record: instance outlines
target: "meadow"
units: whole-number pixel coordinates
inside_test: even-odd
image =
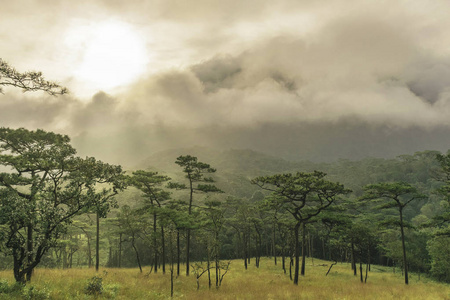
[[[198,291],[194,273],[188,277],[182,275],[174,279],[174,294],[173,299],[354,299],[419,299],[423,300],[450,299],[450,285],[436,282],[425,277],[412,273],[410,277],[410,284],[406,286],[399,270],[394,274],[392,269],[373,265],[366,284],[361,283],[358,277],[353,275],[349,264],[345,263],[335,265],[328,276],[325,275],[329,267],[330,262],[315,259],[307,261],[306,276],[300,278],[299,285],[295,286],[289,279],[289,274],[285,274],[279,265],[275,266],[273,260],[266,258],[261,260],[260,269],[251,264],[246,271],[241,260],[232,261],[230,270],[225,276],[221,287],[217,289],[213,286],[209,289],[206,273],[200,279],[200,287]],[[170,299],[170,270],[165,274],[159,273],[149,273],[150,269],[145,267],[141,274],[138,269],[121,269],[103,268],[97,273],[92,269],[49,269],[37,268],[31,283],[22,291],[7,293],[0,293],[0,299],[132,299]],[[85,294],[86,288],[92,276],[102,277],[103,293],[98,296]],[[4,286],[6,281],[13,283],[12,271],[3,269],[0,273],[0,280]]]

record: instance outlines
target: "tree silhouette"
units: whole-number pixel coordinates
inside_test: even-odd
[[[43,91],[53,96],[62,95],[68,93],[68,89],[54,82],[48,81],[44,79],[42,72],[31,71],[22,73],[18,71],[0,58],[0,93],[3,93],[3,89],[2,86],[10,86],[22,89],[23,92],[34,91]]]

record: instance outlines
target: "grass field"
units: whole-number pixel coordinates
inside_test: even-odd
[[[333,267],[329,275],[325,276],[329,266],[329,262],[314,259],[314,266],[309,259],[306,270],[306,276],[300,278],[298,286],[294,286],[289,279],[289,275],[284,274],[280,265],[275,266],[272,260],[266,259],[261,260],[261,266],[258,270],[252,263],[246,271],[241,260],[232,261],[231,269],[225,276],[221,287],[217,290],[213,287],[209,290],[206,273],[200,279],[200,290],[197,291],[195,275],[187,277],[182,275],[174,280],[174,299],[356,299],[360,300],[367,299],[450,299],[450,285],[435,282],[423,277],[419,280],[417,274],[410,275],[410,284],[406,287],[400,272],[393,274],[393,270],[373,265],[366,284],[360,283],[359,278],[354,276],[348,264],[338,264]],[[149,268],[145,268],[142,274],[136,269],[102,269],[97,273],[91,269],[37,269],[31,283],[32,288],[28,287],[28,299],[93,299],[96,297],[84,294],[90,278],[97,275],[103,279],[103,293],[97,298],[102,299],[170,299],[170,273],[162,274],[148,274]],[[6,281],[13,283],[12,271],[0,271],[0,280]],[[0,299],[16,299],[22,297],[20,292],[7,294],[0,292]]]

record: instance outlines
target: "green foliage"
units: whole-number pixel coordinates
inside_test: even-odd
[[[404,228],[412,226],[404,220],[403,211],[408,204],[415,200],[425,199],[426,195],[419,193],[415,187],[408,183],[402,182],[384,182],[382,183],[368,185],[364,188],[365,193],[361,199],[366,202],[369,201],[377,204],[375,207],[376,210],[383,209],[389,209],[394,208],[398,209],[399,217],[398,222],[388,218],[384,218],[383,223],[384,226],[389,225],[396,225],[400,228],[401,238],[403,268],[405,276],[405,284],[409,283],[408,274],[408,269],[407,252],[405,240],[405,232]],[[398,251],[393,252],[398,254]],[[394,256],[392,253],[390,257]]]
[[[270,198],[274,201],[285,207],[289,213],[293,215],[295,219],[303,222],[317,216],[320,212],[328,207],[341,195],[347,194],[352,191],[346,188],[341,184],[329,181],[324,179],[326,173],[315,171],[311,173],[298,172],[295,174],[288,173],[262,177],[258,177],[252,180],[252,183],[267,191],[271,191],[276,197]]]
[[[75,156],[76,151],[69,143],[69,137],[41,130],[31,131],[22,128],[18,129],[0,128],[0,165],[6,167],[0,174],[0,195],[2,200],[0,204],[0,226],[4,224],[0,237],[0,251],[13,256],[15,280],[23,282],[26,274],[30,278],[31,272],[40,262],[46,252],[58,244],[58,239],[67,231],[67,227],[75,216],[89,211],[94,207],[102,207],[102,213],[107,214],[105,204],[109,202],[118,191],[124,188],[121,167],[106,164],[91,158],[83,159]]]
[[[98,296],[99,295],[103,293],[103,280],[101,277],[95,276],[90,279],[85,287],[85,291],[84,289],[85,294]]]
[[[365,193],[361,200],[376,200],[381,202],[379,209],[390,208],[401,206],[404,207],[412,201],[415,200],[425,199],[427,196],[418,192],[417,188],[408,183],[404,182],[383,182],[376,184],[371,184],[364,187]],[[409,198],[402,201],[402,199],[407,197]]]
[[[21,283],[15,283],[10,286],[6,280],[0,280],[0,299],[2,294],[10,297],[15,299],[19,298],[29,300],[43,300],[50,299],[50,293],[48,289],[44,287],[45,288],[38,288],[34,286],[26,286]]]
[[[272,249],[289,260],[294,251],[294,236],[292,232],[297,222],[294,211],[301,206],[297,217],[307,223],[307,254],[311,251],[314,257],[349,260],[352,240],[356,253],[356,259],[398,266],[402,264],[402,247],[398,228],[402,223],[405,230],[405,243],[410,271],[429,272],[433,260],[442,261],[435,256],[431,256],[431,239],[448,234],[447,219],[449,189],[445,187],[445,181],[438,183],[429,175],[434,175],[439,164],[433,151],[402,156],[395,159],[378,159],[370,158],[359,161],[342,160],[332,163],[295,163],[264,156],[255,152],[231,150],[202,156],[220,169],[220,174],[212,174],[220,183],[220,188],[213,184],[206,167],[201,181],[192,182],[193,203],[190,215],[188,201],[190,185],[188,173],[177,174],[180,164],[155,165],[176,180],[184,181],[180,183],[165,181],[167,177],[154,172],[138,170],[128,177],[123,185],[130,184],[135,187],[117,196],[123,210],[117,210],[115,201],[109,202],[109,207],[100,206],[103,216],[115,217],[103,223],[105,234],[100,244],[101,257],[109,257],[109,266],[136,266],[136,253],[139,252],[144,267],[157,262],[162,264],[163,236],[168,247],[169,234],[179,233],[180,261],[186,259],[187,231],[192,229],[191,244],[191,253],[194,260],[206,259],[208,253],[213,260],[216,253],[220,253],[220,259],[242,257],[246,254],[248,258],[260,255],[272,255]],[[82,266],[88,264],[88,236],[94,236],[92,223],[86,221],[84,225],[65,223],[54,245],[54,251],[43,256],[48,266],[60,266],[71,250],[75,250],[73,264]],[[8,239],[8,222],[13,217],[17,220],[25,220],[29,212],[40,207],[12,190],[5,188],[0,190],[2,201],[0,220],[0,242]],[[414,199],[405,206],[403,223],[399,219],[397,202],[387,197],[377,197],[371,204],[360,205],[366,184],[371,184],[374,192],[378,189],[395,193],[416,189],[417,194],[427,194],[428,198]],[[314,216],[313,211],[320,206],[320,197],[326,206],[326,196],[332,196],[331,192],[318,193],[320,187],[332,189],[333,185],[321,184],[321,180],[332,182],[338,181],[346,187],[351,187],[355,192],[347,197],[337,196],[330,205]],[[2,178],[6,182],[15,182],[15,188],[23,194],[29,193],[31,177],[23,175],[7,174]],[[102,190],[108,184],[98,184],[94,179],[91,190],[85,194],[92,204],[86,211],[93,211],[102,196]],[[96,176],[89,175],[95,165],[93,161],[80,168],[80,183]],[[214,201],[221,198],[217,196],[203,197],[203,192],[217,192],[222,189],[227,190],[229,197],[220,205]],[[268,181],[264,183],[265,190],[250,182],[249,177],[264,175],[257,178],[272,177],[279,186]],[[298,170],[303,170],[305,174],[317,174],[308,179],[296,178]],[[401,206],[410,200],[411,193],[398,196]],[[325,170],[328,175],[323,172],[306,173],[315,169]],[[40,192],[36,202],[42,202],[44,194]],[[304,193],[308,195],[303,207],[302,197]],[[183,162],[195,162],[194,156]],[[167,192],[166,187],[174,188],[172,193]],[[172,237],[172,250],[177,241]],[[20,232],[24,235],[27,229],[22,227]],[[279,171],[292,172],[275,175]],[[7,265],[12,266],[12,260],[6,261]],[[439,188],[441,193],[430,192]],[[165,259],[169,259],[168,251],[167,247]],[[103,298],[108,289],[104,286]],[[209,164],[200,163],[201,168]],[[153,258],[156,252],[159,258]],[[367,187],[366,196],[370,193]],[[416,231],[406,229],[421,229]]]
[[[9,293],[10,289],[10,287],[8,281],[4,280],[0,280],[0,294],[5,293]]]
[[[212,173],[216,172],[216,169],[212,168],[209,164],[198,161],[197,157],[189,155],[184,156],[179,156],[175,163],[179,165],[179,166],[183,168],[183,172],[186,173],[186,177],[195,182],[200,181],[204,181],[203,173]],[[210,181],[210,178],[207,178],[206,181]]]
[[[103,291],[102,296],[107,299],[115,299],[117,296],[120,290],[120,285],[118,284],[109,284],[104,286],[104,290]]]
[[[142,170],[138,170],[133,172],[131,177],[129,179],[130,184],[137,188],[142,192],[142,196],[146,199],[147,203],[147,208],[153,208],[156,206],[161,206],[161,202],[170,199],[170,193],[166,191],[161,188],[162,184],[170,180],[171,178],[163,175],[159,175],[158,172],[151,172]]]
[[[210,177],[203,176],[207,173],[215,173],[216,169],[211,167],[209,164],[198,161],[197,157],[187,155],[185,156],[180,156],[176,159],[175,163],[183,168],[183,172],[185,173],[185,177],[188,179],[189,185],[191,192],[197,191],[206,193],[213,192],[217,192],[221,193],[222,191],[213,184],[200,184],[202,182],[213,183],[214,179]],[[182,184],[176,183],[171,183],[167,186],[171,188],[181,189],[188,188],[187,186]],[[195,186],[193,185],[196,183],[200,183]]]
[[[444,200],[440,204],[440,212],[433,217],[433,225],[441,228],[445,228],[450,222],[450,152],[446,155],[438,155],[437,158],[439,162],[441,167],[441,171],[437,179],[444,183],[437,191],[440,195],[444,197]]]
[[[46,288],[42,289],[35,288],[34,286],[25,286],[22,293],[23,299],[30,300],[43,300],[50,299],[50,293]]]
[[[431,258],[431,275],[440,281],[444,281],[450,283],[450,237],[446,236],[437,236],[428,242],[428,248]]]

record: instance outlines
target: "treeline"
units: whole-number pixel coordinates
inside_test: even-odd
[[[261,156],[253,152],[231,151],[226,154],[228,161],[203,162],[193,155],[181,155],[168,162],[173,165],[168,173],[151,169],[123,172],[120,167],[107,165],[92,158],[77,158],[66,137],[40,131],[2,129],[0,163],[7,168],[0,176],[1,194],[1,250],[6,256],[0,260],[1,266],[13,268],[18,281],[25,281],[37,265],[51,267],[139,267],[142,273],[144,266],[150,267],[150,272],[169,272],[175,276],[179,275],[182,264],[187,275],[208,276],[210,285],[219,286],[228,270],[230,259],[241,259],[246,268],[251,264],[258,268],[261,256],[270,256],[297,285],[300,276],[307,274],[306,257],[351,262],[353,275],[363,282],[368,281],[371,264],[390,266],[401,271],[408,284],[408,272],[426,273],[440,280],[450,282],[450,205],[450,156],[434,151],[427,151],[388,160],[371,158],[360,161],[341,160],[334,163],[293,163]],[[246,163],[241,161],[246,154],[249,159]],[[262,177],[255,174],[260,167]]]

